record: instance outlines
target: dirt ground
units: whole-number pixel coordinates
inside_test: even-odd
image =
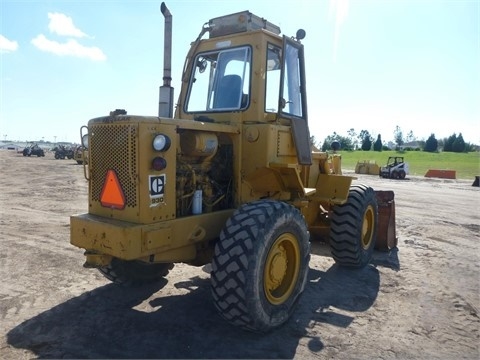
[[[388,252],[375,252],[372,264],[361,270],[348,270],[335,265],[325,245],[314,243],[307,286],[294,315],[284,326],[266,335],[253,334],[230,326],[217,315],[211,299],[208,270],[178,263],[163,283],[136,289],[120,288],[110,283],[96,270],[83,268],[83,251],[69,244],[69,215],[87,211],[87,184],[83,175],[83,167],[70,160],[55,160],[51,152],[43,158],[27,157],[5,150],[0,153],[0,359],[58,358],[277,358],[314,359],[479,359],[480,355],[480,250],[480,188],[471,186],[473,180],[447,180],[410,177],[406,180],[389,180],[369,175],[359,175],[358,181],[380,190],[395,190],[398,247]]]

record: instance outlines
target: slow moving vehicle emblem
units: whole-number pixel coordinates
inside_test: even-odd
[[[102,206],[121,210],[125,208],[125,197],[117,175],[114,170],[108,170],[104,184],[101,194],[100,199]]]

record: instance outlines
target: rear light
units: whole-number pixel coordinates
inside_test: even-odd
[[[166,168],[167,164],[166,160],[164,158],[160,157],[155,157],[152,162],[152,168],[157,171],[160,171]]]
[[[155,136],[152,143],[153,147],[156,151],[164,151],[168,150],[171,144],[171,141],[169,137],[163,134],[159,134]]]

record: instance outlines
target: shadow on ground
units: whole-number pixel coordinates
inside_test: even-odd
[[[360,270],[350,270],[334,265],[326,271],[310,270],[305,291],[293,316],[285,325],[267,334],[258,334],[247,332],[229,325],[218,316],[211,300],[209,279],[196,277],[174,284],[177,288],[187,289],[188,293],[181,295],[161,295],[164,283],[133,289],[128,289],[109,284],[71,299],[20,324],[7,334],[8,343],[17,348],[28,349],[40,358],[294,358],[300,341],[313,353],[319,355],[324,347],[321,336],[322,323],[347,328],[355,318],[337,310],[342,308],[349,314],[366,311],[375,301],[379,288],[379,273],[375,266],[370,265]],[[137,310],[139,303],[150,310],[146,312]],[[313,333],[312,326],[317,326]]]

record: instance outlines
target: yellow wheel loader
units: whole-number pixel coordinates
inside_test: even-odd
[[[158,280],[167,275],[174,263],[186,263],[195,266],[211,264],[211,289],[214,303],[221,316],[234,325],[253,331],[267,331],[287,321],[304,289],[309,268],[310,241],[317,240],[330,243],[333,257],[338,264],[351,267],[362,267],[369,263],[379,234],[379,205],[377,193],[366,185],[352,185],[352,177],[342,175],[340,155],[310,151],[303,39],[306,32],[300,29],[294,37],[282,35],[279,27],[247,11],[211,19],[202,27],[199,35],[192,43],[184,64],[180,94],[174,110],[171,82],[171,61],[172,15],[163,2],[160,9],[165,19],[164,70],[163,84],[160,88],[158,116],[131,115],[121,108],[89,121],[81,141],[88,151],[88,166],[84,169],[89,185],[88,213],[71,216],[71,244],[85,249],[86,267],[97,268],[111,281],[128,286]],[[390,211],[384,221],[391,234],[392,218]],[[393,201],[393,194],[381,197],[386,204]]]

